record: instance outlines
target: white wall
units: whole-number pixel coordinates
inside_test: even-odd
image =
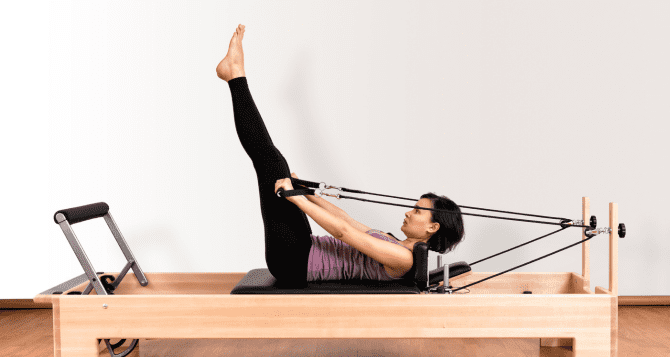
[[[619,218],[628,228],[628,237],[619,241],[619,295],[670,295],[670,250],[668,170],[669,68],[670,4],[662,1],[624,2],[422,2],[270,2],[116,2],[103,4],[80,2],[9,3],[2,15],[3,50],[2,221],[3,225],[0,299],[26,299],[84,272],[52,216],[56,210],[102,201],[106,202],[144,272],[244,272],[265,266],[263,232],[255,173],[236,135],[229,87],[214,74],[237,24],[247,25],[244,43],[247,76],[252,94],[274,141],[300,178],[367,191],[416,198],[427,191],[447,195],[459,204],[581,219],[581,196],[590,196],[592,213],[607,227],[608,202],[619,203]],[[466,240],[444,260],[472,262],[554,230],[553,226],[466,217]],[[126,262],[102,219],[73,225],[96,271],[118,272]],[[477,272],[500,272],[580,240],[580,230],[571,229],[475,266]],[[347,200],[333,201],[357,220],[400,237],[405,208]],[[526,272],[581,272],[581,249],[576,247],[519,269]],[[608,237],[602,234],[591,241],[592,286],[608,286]],[[315,235],[327,233],[310,220]]]

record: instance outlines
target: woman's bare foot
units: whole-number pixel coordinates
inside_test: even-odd
[[[244,56],[242,46],[242,41],[245,30],[245,26],[240,24],[237,28],[230,42],[228,53],[216,68],[217,76],[227,82],[235,78],[245,76],[244,67]]]

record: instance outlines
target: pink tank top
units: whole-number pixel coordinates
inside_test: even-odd
[[[389,276],[382,264],[359,251],[346,243],[331,236],[320,236],[310,235],[312,240],[312,245],[309,255],[308,264],[307,281],[341,280],[354,279],[386,281],[401,279]],[[402,245],[397,239],[387,237],[378,230],[372,229],[366,232],[366,233],[376,238],[397,244]]]

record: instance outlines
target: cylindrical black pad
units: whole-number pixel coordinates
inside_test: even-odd
[[[97,203],[91,204],[57,211],[54,215],[54,220],[57,224],[56,216],[58,213],[62,213],[71,225],[77,223],[85,221],[91,219],[101,217],[108,213],[110,207],[104,202],[99,202]]]

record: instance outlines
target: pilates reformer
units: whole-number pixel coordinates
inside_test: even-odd
[[[55,356],[98,356],[101,340],[111,356],[120,357],[128,355],[138,344],[140,339],[267,338],[540,338],[542,346],[572,346],[574,356],[616,356],[618,325],[617,273],[618,247],[615,234],[625,238],[625,224],[618,224],[617,203],[610,203],[609,227],[598,228],[594,215],[585,226],[590,208],[589,198],[582,197],[582,221],[465,206],[459,207],[505,213],[556,219],[561,222],[548,222],[464,213],[468,215],[558,225],[561,229],[473,263],[457,262],[444,266],[438,253],[438,268],[428,271],[428,244],[417,242],[413,249],[414,265],[401,279],[392,281],[350,280],[309,282],[305,288],[282,288],[267,269],[254,269],[246,273],[144,273],[140,267],[104,202],[56,211],[53,219],[62,229],[85,273],[37,295],[34,302],[53,304]],[[70,225],[103,216],[127,261],[120,273],[96,273]],[[472,272],[471,266],[561,231],[570,227],[584,228],[581,241],[529,262],[496,274]],[[582,276],[575,273],[508,273],[514,270],[569,248],[582,243]],[[596,286],[595,293],[590,292],[589,240],[602,232],[610,235],[610,290]],[[292,183],[320,190],[279,190],[278,197],[309,194],[397,205],[347,196],[324,193],[327,189],[413,200],[406,198],[375,194],[292,178]],[[128,348],[120,353],[114,352],[129,336],[133,339]],[[131,269],[137,279],[123,279]],[[412,208],[431,209],[416,206],[398,205]],[[388,314],[387,309],[394,309],[396,315]],[[111,339],[121,339],[112,345]]]

